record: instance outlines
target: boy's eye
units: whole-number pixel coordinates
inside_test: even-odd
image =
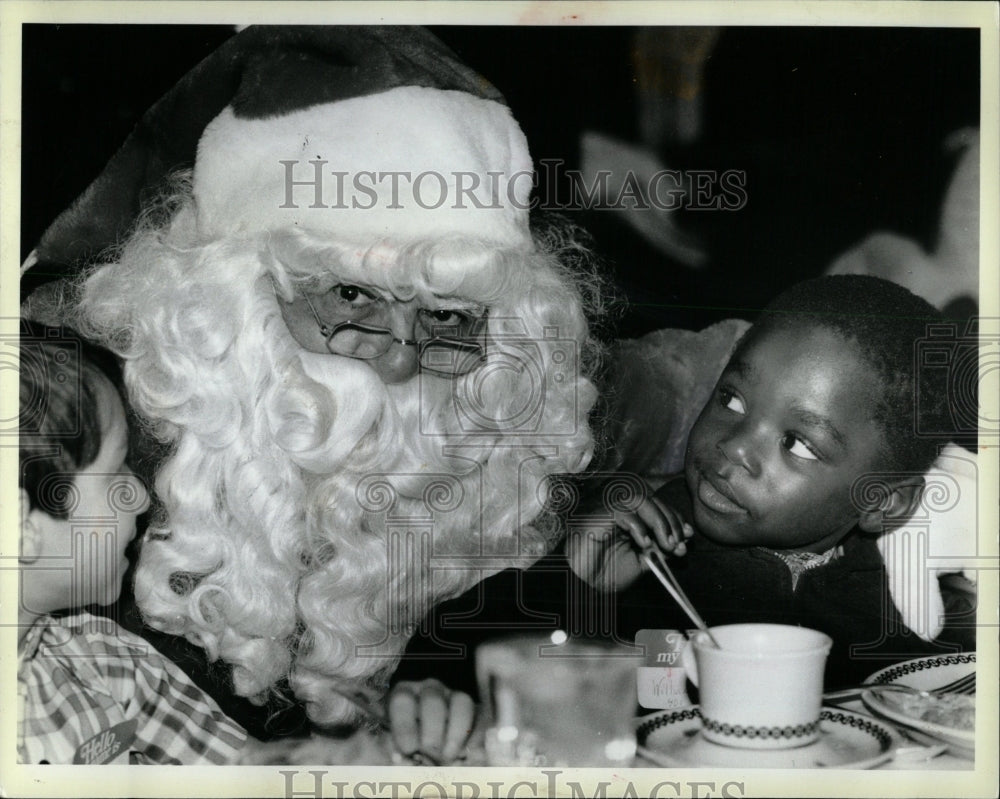
[[[800,458],[811,460],[818,460],[818,455],[805,440],[794,434],[790,433],[786,433],[782,438],[781,445],[793,455]]]
[[[745,414],[746,410],[743,400],[733,390],[726,388],[719,390],[719,400],[721,405],[725,408],[736,413]]]

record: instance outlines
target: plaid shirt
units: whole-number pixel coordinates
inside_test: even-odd
[[[110,620],[82,612],[64,618],[42,617],[32,626],[19,649],[18,692],[19,705],[18,754],[20,763],[85,764],[232,764],[246,740],[246,732],[226,714],[174,664],[147,643]]]

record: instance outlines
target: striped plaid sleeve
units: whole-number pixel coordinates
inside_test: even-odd
[[[59,620],[48,617],[39,620],[29,634],[29,645],[18,668],[19,716],[19,757],[22,762],[72,764],[82,745],[125,721],[123,711],[94,665],[93,656],[85,636],[79,635],[83,622],[89,617],[82,616]]]
[[[108,643],[120,651],[121,643],[127,644],[130,655],[127,661],[120,658],[103,659],[109,681],[123,690],[122,700],[128,702],[127,715],[138,720],[134,750],[142,762],[162,764],[234,764],[247,738],[242,727],[226,715],[212,698],[200,688],[177,666],[146,641],[120,629],[119,641]],[[133,690],[124,695],[125,687],[130,684]]]

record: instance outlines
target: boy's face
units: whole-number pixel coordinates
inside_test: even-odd
[[[109,381],[103,379],[98,388],[101,438],[101,446],[94,461],[73,476],[72,485],[76,500],[67,519],[55,518],[38,509],[31,511],[45,538],[43,553],[54,567],[71,558],[71,568],[53,568],[54,579],[51,584],[39,581],[34,594],[41,588],[44,596],[34,601],[46,603],[47,607],[34,609],[49,611],[92,604],[111,605],[119,596],[124,575],[129,565],[124,552],[136,533],[136,518],[149,507],[149,498],[144,486],[125,463],[128,446],[126,416],[117,392]],[[33,579],[29,572],[25,579]]]
[[[885,445],[883,430],[873,417],[881,384],[855,346],[840,335],[825,328],[795,323],[763,332],[733,356],[691,432],[684,470],[693,501],[696,528],[717,543],[822,552],[835,545],[856,523],[860,515],[850,496],[855,479],[879,468]]]

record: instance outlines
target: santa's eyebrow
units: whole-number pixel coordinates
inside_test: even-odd
[[[833,423],[829,418],[803,408],[793,407],[792,411],[801,421],[805,425],[822,431],[842,447],[846,449],[848,445],[846,437],[841,432]]]
[[[480,303],[453,297],[441,297],[434,294],[432,303],[436,306],[431,310],[447,310],[471,312],[475,315],[484,315],[488,307]]]

